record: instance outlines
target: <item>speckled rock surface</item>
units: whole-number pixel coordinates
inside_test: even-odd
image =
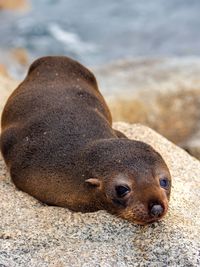
[[[113,216],[103,211],[84,214],[72,212],[64,208],[45,206],[30,196],[16,189],[10,181],[2,159],[0,161],[0,266],[13,267],[17,266],[26,267],[44,267],[83,266],[88,267],[101,266],[105,267],[144,266],[152,267],[194,266],[200,266],[200,219],[200,211],[199,207],[200,195],[200,163],[185,152],[168,141],[150,129],[140,125],[131,125],[119,123],[114,126],[123,131],[131,138],[142,140],[150,144],[162,154],[170,168],[173,179],[173,186],[169,214],[160,222],[144,227],[135,225]]]

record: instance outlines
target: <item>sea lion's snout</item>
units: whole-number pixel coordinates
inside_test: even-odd
[[[154,205],[150,205],[149,210],[150,215],[153,217],[158,218],[162,216],[164,212],[164,208],[163,205],[159,204],[152,204]]]
[[[142,225],[148,224],[159,220],[163,218],[167,212],[168,210],[168,198],[167,193],[163,189],[158,187],[156,188],[153,186],[149,186],[148,189],[143,190],[143,188],[137,188],[135,187],[127,198],[126,202],[126,206],[125,208],[121,210],[120,215],[121,217],[126,219],[132,222]],[[154,200],[152,202],[152,196]]]
[[[159,220],[163,218],[167,212],[168,210],[168,200],[167,196],[163,193],[162,198],[160,198],[160,193],[157,201],[153,203],[145,198],[145,194],[143,198],[137,196],[130,196],[130,198],[126,207],[123,211],[122,209],[120,215],[123,218],[135,223],[142,225],[148,224]],[[151,192],[151,188],[149,188],[150,193]]]

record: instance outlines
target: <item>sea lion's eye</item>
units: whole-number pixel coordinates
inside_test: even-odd
[[[130,192],[130,188],[127,186],[123,186],[119,185],[121,186],[116,186],[116,188],[115,189],[118,197],[123,197],[128,193]]]
[[[167,179],[169,178],[161,178],[160,181],[160,186],[165,189],[168,189],[170,184],[169,180]]]

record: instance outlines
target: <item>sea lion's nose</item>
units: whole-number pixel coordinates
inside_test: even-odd
[[[155,204],[151,207],[150,212],[151,216],[156,217],[160,217],[163,213],[164,211],[163,207],[159,204]]]

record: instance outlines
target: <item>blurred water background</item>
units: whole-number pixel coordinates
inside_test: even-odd
[[[37,57],[47,55],[66,55],[76,58],[84,64],[92,66],[102,65],[114,60],[123,58],[136,57],[191,56],[200,56],[200,0],[156,0],[152,1],[140,0],[72,0],[31,0],[29,11],[14,11],[2,10],[0,13],[0,39],[1,63],[6,64],[13,75],[20,77],[23,71],[8,60],[8,51],[17,48],[22,48],[26,49],[30,62]]]

